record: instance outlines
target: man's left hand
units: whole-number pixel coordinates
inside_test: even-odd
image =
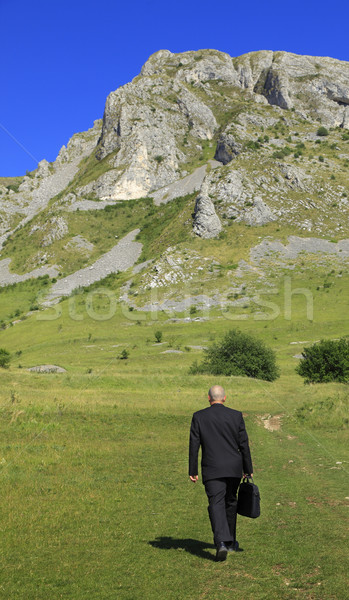
[[[198,480],[198,475],[192,476],[191,475],[189,476],[191,481],[194,483],[196,483]]]

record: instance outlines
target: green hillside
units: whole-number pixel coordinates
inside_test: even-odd
[[[11,353],[10,368],[0,368],[1,598],[15,600],[112,600],[197,599],[340,600],[347,597],[348,456],[348,385],[335,383],[305,385],[296,371],[303,349],[321,339],[348,338],[349,273],[348,134],[346,118],[348,65],[340,61],[264,51],[233,58],[213,50],[175,54],[163,50],[149,58],[139,77],[108,96],[103,120],[88,131],[74,135],[53,163],[41,162],[36,170],[22,178],[0,178],[0,346]],[[216,564],[203,487],[190,484],[187,474],[188,437],[192,413],[207,405],[207,389],[216,382],[226,387],[228,405],[243,412],[250,439],[256,482],[261,491],[262,511],[259,520],[238,519],[238,540],[243,551]],[[281,375],[274,383],[240,377],[213,377],[189,374],[192,362],[202,360],[205,349],[235,327],[254,336],[274,350]],[[34,367],[65,370],[59,373],[29,371]],[[133,241],[121,246],[129,233],[136,235],[137,255]]]
[[[168,323],[168,315],[139,312],[120,305],[111,319],[98,320],[108,308],[105,296],[95,293],[93,318],[86,313],[87,291],[0,332],[0,344],[13,353],[9,370],[1,370],[1,470],[3,497],[2,508],[2,588],[4,597],[19,598],[85,598],[87,593],[97,598],[118,598],[154,598],[166,586],[166,597],[180,599],[212,596],[219,580],[221,598],[230,598],[233,577],[236,592],[245,598],[345,598],[346,475],[348,460],[348,393],[345,385],[335,384],[305,385],[294,369],[303,346],[322,337],[339,337],[346,329],[348,279],[345,275],[327,288],[314,292],[314,321],[306,319],[304,297],[293,297],[292,319],[257,321],[251,308],[244,309],[249,318],[238,322],[240,328],[264,340],[275,349],[282,377],[273,384],[239,377],[219,378],[227,391],[229,405],[245,412],[255,466],[255,477],[262,494],[262,516],[255,522],[240,518],[237,536],[244,551],[222,565],[216,565],[206,512],[206,500],[202,487],[192,487],[187,478],[187,453],[188,431],[192,412],[206,405],[206,393],[213,380],[208,376],[188,376],[189,365],[203,353],[194,347],[207,345],[237,323],[216,308],[208,321]],[[66,374],[34,374],[26,369],[37,364],[56,364],[68,369]],[[155,344],[155,330],[162,330],[164,344]],[[124,348],[130,352],[127,361],[118,358]],[[281,296],[266,298],[283,306]],[[268,431],[269,422],[280,429]],[[295,286],[306,285],[306,281],[296,280]],[[182,353],[164,353],[167,349]]]

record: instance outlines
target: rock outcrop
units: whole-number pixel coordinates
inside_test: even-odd
[[[327,126],[348,127],[347,105],[349,101],[349,68],[347,63],[330,59],[300,56],[283,52],[273,52],[265,51],[252,53],[233,59],[226,54],[211,50],[178,54],[163,50],[153,55],[144,66],[139,77],[108,96],[105,109],[102,132],[97,154],[99,161],[114,152],[111,170],[95,182],[78,190],[81,195],[92,193],[103,199],[125,199],[142,197],[172,183],[185,175],[186,156],[191,153],[198,141],[209,140],[219,131],[220,125],[215,115],[217,92],[212,86],[229,86],[233,94],[246,88],[257,103],[267,103],[285,110],[294,109],[307,118],[321,121]],[[241,152],[241,144],[230,134],[224,131],[218,139],[215,158],[225,164]]]
[[[260,51],[233,58],[226,53],[210,50],[174,54],[167,50],[161,50],[150,57],[135,80],[114,91],[107,98],[103,118],[87,131],[74,135],[52,164],[43,159],[35,171],[9,183],[4,178],[0,183],[0,245],[33,218],[28,228],[31,246],[35,246],[28,264],[31,273],[65,273],[53,254],[61,239],[62,248],[75,249],[83,256],[96,251],[96,247],[82,237],[69,240],[72,211],[81,211],[81,218],[89,219],[90,213],[124,201],[152,197],[155,206],[198,192],[192,220],[192,206],[186,206],[186,227],[203,238],[216,238],[222,230],[235,222],[244,222],[252,226],[264,225],[274,220],[308,232],[342,235],[349,217],[349,205],[345,174],[349,160],[347,141],[349,125],[349,63],[329,58],[301,56],[285,52]],[[5,281],[8,276],[10,250],[2,262]],[[322,136],[317,133],[321,125],[329,130]],[[86,273],[80,274],[88,281],[93,281]]]
[[[76,134],[71,138],[66,147],[62,147],[55,162],[51,164],[44,160],[40,161],[37,169],[24,177],[16,192],[7,189],[7,195],[3,196],[0,208],[0,235],[1,233],[1,214],[3,210],[7,216],[15,217],[17,215],[21,216],[20,221],[14,230],[28,222],[37,214],[46,208],[50,200],[65,189],[77,173],[81,160],[89,155],[95,148],[101,132],[101,121],[95,121],[94,126],[86,132]],[[5,228],[0,236],[0,248],[6,237],[14,232]]]
[[[225,165],[232,161],[234,157],[238,156],[241,152],[242,147],[241,144],[237,143],[235,139],[232,134],[222,133],[218,139],[216,151],[214,159],[218,161]]]
[[[45,247],[51,245],[54,241],[59,240],[66,236],[68,232],[68,226],[66,220],[62,217],[52,217],[46,224],[45,228],[46,232],[44,237],[42,241],[42,246]]]
[[[255,197],[252,202],[252,206],[245,210],[239,220],[241,220],[252,226],[257,226],[266,224],[277,219],[271,210],[260,197]]]
[[[222,226],[220,220],[215,211],[214,205],[211,199],[209,198],[207,188],[207,182],[203,184],[201,192],[196,201],[193,228],[194,233],[204,238],[213,238],[218,236],[222,229]]]

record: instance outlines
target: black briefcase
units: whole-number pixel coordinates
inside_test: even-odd
[[[256,518],[260,516],[260,495],[259,491],[258,486],[254,484],[252,478],[248,477],[244,477],[242,483],[240,483],[238,494],[238,498],[237,513],[243,516],[251,518]]]

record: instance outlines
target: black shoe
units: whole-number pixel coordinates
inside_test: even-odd
[[[239,545],[238,541],[234,541],[227,547],[227,551],[231,553],[232,552],[238,552],[239,550]]]
[[[218,561],[222,561],[226,560],[227,556],[228,550],[224,542],[220,542],[217,546],[216,556],[216,560]]]

